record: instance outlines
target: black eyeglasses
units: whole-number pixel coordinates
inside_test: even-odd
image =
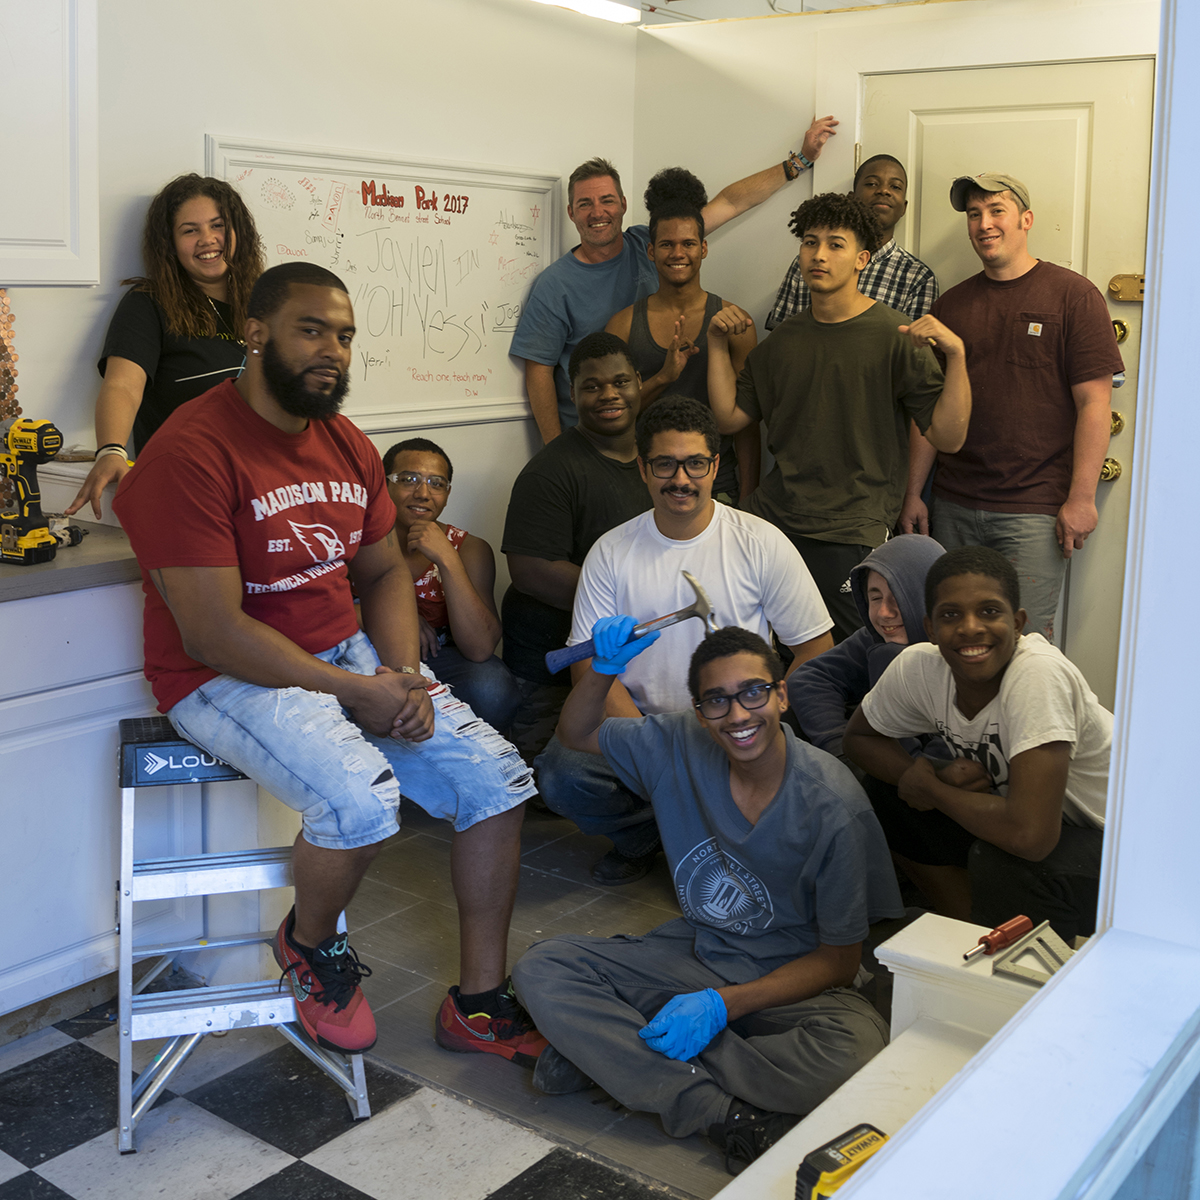
[[[681,465],[691,479],[700,479],[709,473],[715,460],[715,456],[701,456],[697,455],[682,459],[664,456],[649,460],[649,467],[654,477],[662,479],[673,478]]]
[[[731,695],[709,696],[693,705],[707,719],[714,720],[725,716],[731,709],[732,702],[735,698],[743,709],[751,711],[759,709],[766,705],[772,691],[780,687],[781,683],[757,683]]]
[[[414,472],[387,474],[387,480],[405,488],[417,488],[423,481],[432,493],[441,493],[448,491],[450,487],[449,480],[440,475],[422,476]]]

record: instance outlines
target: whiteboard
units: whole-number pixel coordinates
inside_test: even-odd
[[[270,267],[286,261],[310,261],[332,270],[345,283],[355,310],[356,328],[350,389],[343,411],[367,433],[528,418],[521,368],[508,356],[512,335],[534,278],[559,253],[561,185],[556,175],[322,148],[284,146],[210,135],[206,139],[207,174],[233,183],[254,216]]]

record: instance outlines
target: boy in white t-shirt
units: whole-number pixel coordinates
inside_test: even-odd
[[[895,860],[946,915],[993,927],[1023,912],[1036,923],[1047,919],[1064,939],[1094,932],[1113,715],[1101,706],[1077,667],[1039,634],[1021,634],[1025,622],[1016,572],[1008,558],[985,547],[965,547],[946,554],[931,567],[926,580],[926,630],[931,644],[910,646],[894,661],[852,717],[843,740],[846,754],[871,774],[898,787],[898,801],[876,807]],[[944,766],[910,755],[896,739],[937,732],[958,757]]]

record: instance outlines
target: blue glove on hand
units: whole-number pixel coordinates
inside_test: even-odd
[[[668,1001],[653,1019],[638,1034],[652,1048],[675,1060],[685,1061],[694,1057],[707,1047],[728,1024],[728,1013],[724,1002],[717,991],[711,988],[698,992],[677,996]]]
[[[592,667],[598,674],[619,675],[633,658],[655,642],[661,634],[656,631],[631,639],[631,633],[637,623],[633,617],[625,615],[600,618],[593,627],[592,636],[594,647]]]

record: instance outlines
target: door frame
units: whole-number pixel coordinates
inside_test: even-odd
[[[1189,800],[1195,788],[1194,733],[1180,685],[1181,633],[1177,608],[1200,569],[1183,556],[1175,528],[1189,509],[1192,447],[1200,444],[1200,409],[1189,401],[1192,348],[1200,318],[1200,297],[1182,249],[1193,244],[1194,198],[1200,191],[1200,129],[1190,118],[1200,104],[1200,10],[1179,0],[1163,0],[1159,42],[1139,405],[1109,798],[1098,934],[843,1190],[848,1199],[919,1195],[930,1200],[1011,1196],[1015,1185],[1028,1196],[1104,1199],[1115,1192],[1200,1072],[1200,915],[1192,882],[1200,855],[1200,807]],[[865,76],[883,72],[1005,65],[964,59],[962,48],[939,43],[921,27],[881,28],[870,37],[837,35],[836,53],[816,52],[831,67],[817,85],[818,111],[860,112]],[[815,191],[827,190],[851,174],[854,150],[835,140],[816,166]],[[1078,39],[1083,53],[1069,61],[1139,55],[1087,54],[1087,30]],[[845,72],[846,61],[862,64],[857,73]],[[1011,1149],[990,1155],[992,1144]]]
[[[1122,348],[1123,374],[1112,390],[1111,408],[1124,410],[1124,425],[1104,452],[1128,464],[1137,433],[1138,357],[1143,304],[1116,304],[1105,294],[1109,279],[1118,272],[1144,270],[1156,54],[1151,51],[1119,58],[1062,59],[1050,64],[1026,64],[861,74],[858,131],[859,161],[882,149],[901,155],[909,174],[909,208],[897,232],[900,243],[936,271],[943,294],[978,274],[980,264],[965,235],[965,217],[951,210],[945,192],[953,175],[1007,166],[1032,185],[1036,218],[1030,246],[1038,257],[1074,269],[1098,287],[1108,314],[1131,323],[1135,337]],[[1133,473],[1119,470],[1117,479],[1097,485],[1095,499],[1101,520],[1085,551],[1066,561],[1053,640],[1081,671],[1106,708],[1114,706],[1122,592],[1111,584],[1124,579]],[[1037,120],[1063,121],[1071,130],[1051,168],[1046,146],[1030,146],[1041,136]],[[1124,176],[1115,174],[1105,159],[1104,148],[1128,142]],[[1020,120],[1020,134],[1002,134],[990,150],[981,140],[996,136],[991,118]],[[946,135],[955,139],[958,150],[952,159],[923,157]]]

